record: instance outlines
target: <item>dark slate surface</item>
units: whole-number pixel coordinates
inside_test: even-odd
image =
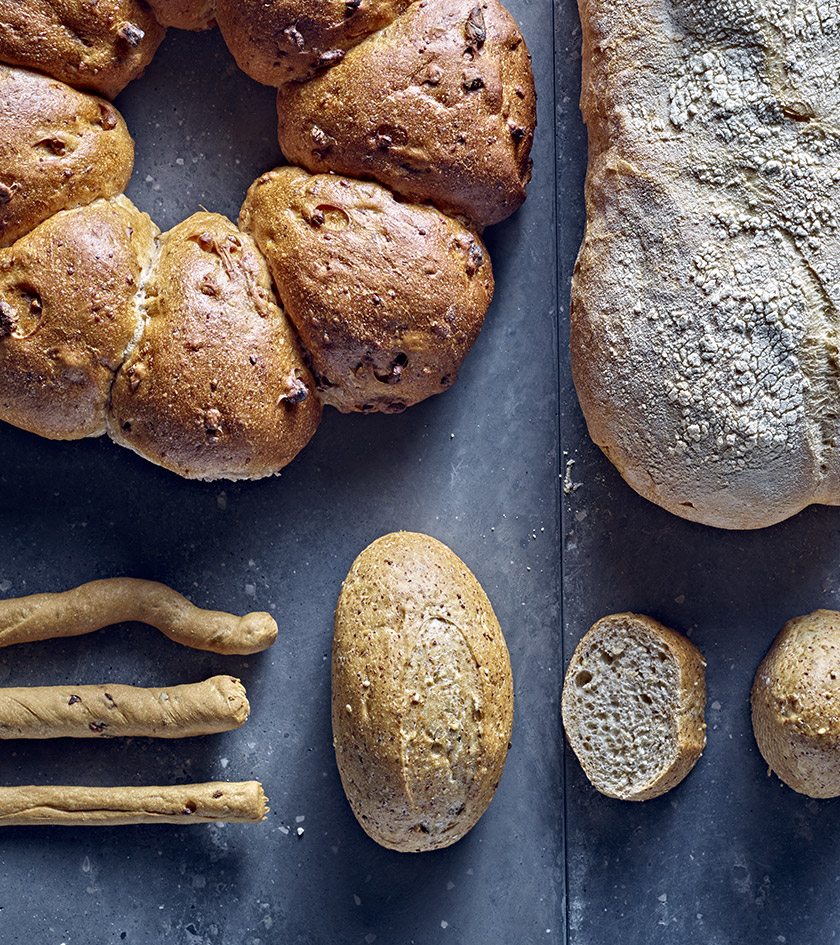
[[[5,597],[70,587],[89,579],[123,573],[165,581],[202,606],[240,611],[267,609],[277,616],[281,636],[272,651],[244,660],[181,649],[149,628],[131,624],[73,640],[44,642],[0,651],[0,684],[96,683],[171,684],[225,671],[242,677],[248,689],[253,717],[240,731],[178,743],[153,740],[3,743],[3,783],[123,784],[259,778],[273,808],[266,824],[233,826],[5,829],[0,837],[0,942],[81,945],[122,942],[191,945],[551,942],[564,941],[561,740],[558,714],[560,659],[558,520],[558,416],[552,18],[549,0],[510,0],[533,53],[540,94],[540,122],[530,199],[515,217],[487,233],[498,287],[485,329],[452,391],[396,417],[345,417],[329,410],[312,444],[275,480],[241,484],[186,482],[103,440],[56,444],[0,425],[0,593]],[[446,851],[412,857],[383,850],[366,838],[349,811],[335,767],[329,721],[329,659],[332,613],[341,582],[356,554],[376,536],[399,528],[425,531],[448,543],[473,569],[493,601],[510,646],[517,703],[512,746],[502,784],[487,815],[465,839]],[[235,216],[250,181],[281,160],[274,136],[274,95],[240,75],[217,34],[191,35],[171,31],[150,70],[117,100],[137,140],[137,163],[129,195],[165,229],[201,207]]]

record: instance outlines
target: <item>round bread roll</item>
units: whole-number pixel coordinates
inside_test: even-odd
[[[432,537],[411,533],[393,533],[376,540],[357,557],[344,581],[336,610],[332,658],[332,723],[338,768],[351,808],[368,836],[387,848],[416,853],[449,846],[470,830],[488,807],[501,777],[509,746],[513,709],[513,685],[507,648],[489,600],[468,567],[450,550]]]
[[[278,91],[279,141],[286,159],[315,173],[330,171],[358,178],[374,178],[410,200],[431,201],[447,212],[462,215],[483,227],[510,215],[525,199],[525,186],[530,177],[530,152],[536,120],[534,84],[527,47],[513,19],[496,0],[439,0],[412,4],[403,15],[347,52],[342,61],[306,83],[285,85]]]
[[[318,70],[325,68],[341,60],[347,50],[375,31],[387,25],[406,9],[412,0],[275,0],[271,4],[259,0],[219,0],[217,16],[219,25],[226,42],[241,69],[254,79],[266,85],[280,86],[287,82],[305,80]]]
[[[123,196],[55,214],[9,248],[0,250],[0,419],[51,439],[73,439],[104,434],[106,406],[113,378],[142,322],[136,299],[154,251],[157,227]]]
[[[63,83],[33,71],[0,65],[0,247],[8,246],[58,211],[86,204],[98,198],[115,196],[124,192],[133,168],[134,145],[121,115],[111,104],[98,97],[79,92]]]
[[[147,0],[160,24],[167,27],[173,27],[186,30],[200,31],[212,28],[216,23],[216,0]]]
[[[262,176],[250,188],[239,222],[251,234],[267,258],[280,298],[308,350],[322,400],[342,411],[397,412],[429,396],[448,389],[479,332],[492,297],[494,283],[490,259],[479,237],[458,222],[431,208],[397,202],[385,187],[331,175],[311,176],[299,168],[284,167]]]
[[[562,716],[567,739],[592,785],[606,796],[628,801],[643,801],[658,797],[682,781],[697,762],[705,745],[705,663],[698,649],[682,635],[643,615],[624,613],[603,617],[583,637],[574,652],[566,674],[562,697]]]
[[[45,72],[79,89],[93,90],[112,99],[132,80],[140,76],[151,60],[165,33],[146,4],[138,0],[13,0],[3,4],[0,20],[0,61],[13,65],[26,66]]]
[[[322,407],[313,393],[314,382],[300,355],[293,329],[275,300],[266,264],[251,240],[222,215],[198,212],[165,234],[146,287],[145,322],[142,336],[120,370],[113,388],[108,430],[113,439],[148,459],[187,478],[210,480],[258,478],[279,472],[306,445],[318,426]]]
[[[818,610],[808,615],[790,620],[777,636],[756,673],[751,696],[753,729],[759,749],[769,767],[790,787],[813,798],[840,797],[840,612]]]

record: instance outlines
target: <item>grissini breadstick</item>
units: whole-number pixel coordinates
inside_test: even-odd
[[[170,786],[116,787],[44,786],[0,787],[0,826],[31,825],[103,826],[147,823],[167,823],[182,824],[216,822],[256,823],[264,820],[267,811],[266,798],[259,781],[243,782],[216,782]]]
[[[268,613],[251,613],[241,617],[226,613],[199,609],[176,591],[158,582],[121,577],[93,581],[62,593],[45,593],[0,601],[0,646],[85,634],[115,623],[137,621],[153,625],[173,641],[187,646],[226,655],[236,654],[245,655],[267,649],[277,637],[277,624]]]
[[[232,730],[244,724],[250,712],[244,688],[239,680],[229,676],[214,676],[202,682],[163,688],[140,688],[123,685],[24,687],[0,689],[0,739],[23,738],[29,739],[136,736],[175,738],[203,735]]]

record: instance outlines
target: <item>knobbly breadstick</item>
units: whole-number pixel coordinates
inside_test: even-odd
[[[246,655],[266,649],[276,640],[277,624],[268,613],[252,613],[239,617],[226,613],[199,609],[173,589],[153,581],[129,578],[112,578],[93,581],[62,593],[45,593],[0,601],[0,646],[85,634],[115,623],[134,621],[150,624],[174,641],[184,645],[225,655],[236,654]]]
[[[202,682],[163,688],[140,688],[122,685],[60,686],[0,689],[0,739],[23,738],[29,739],[136,736],[175,738],[203,735],[232,730],[244,724],[250,712],[244,688],[239,680],[229,676],[216,676]]]
[[[169,823],[182,824],[216,822],[256,823],[264,820],[267,811],[266,798],[259,781],[243,782],[215,782],[174,786],[112,787],[46,786],[0,787],[0,826],[29,825],[105,826],[146,823]]]

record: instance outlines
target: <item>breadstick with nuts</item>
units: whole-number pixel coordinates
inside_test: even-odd
[[[0,787],[0,826],[31,825],[104,826],[147,823],[165,823],[182,824],[216,822],[258,823],[264,819],[268,809],[262,786],[258,781],[243,782],[216,782],[171,786],[117,787],[45,786]]]
[[[85,634],[115,623],[134,621],[151,624],[173,641],[191,647],[226,655],[246,655],[265,650],[277,637],[277,624],[268,613],[252,613],[239,617],[227,613],[199,609],[176,591],[158,582],[121,577],[93,581],[61,593],[44,593],[0,601],[0,646]]]
[[[123,685],[61,686],[0,688],[0,739],[24,738],[28,739],[139,736],[166,738],[190,737],[232,730],[243,725],[250,711],[243,684],[231,676],[214,676],[202,682],[163,688],[141,688]]]

